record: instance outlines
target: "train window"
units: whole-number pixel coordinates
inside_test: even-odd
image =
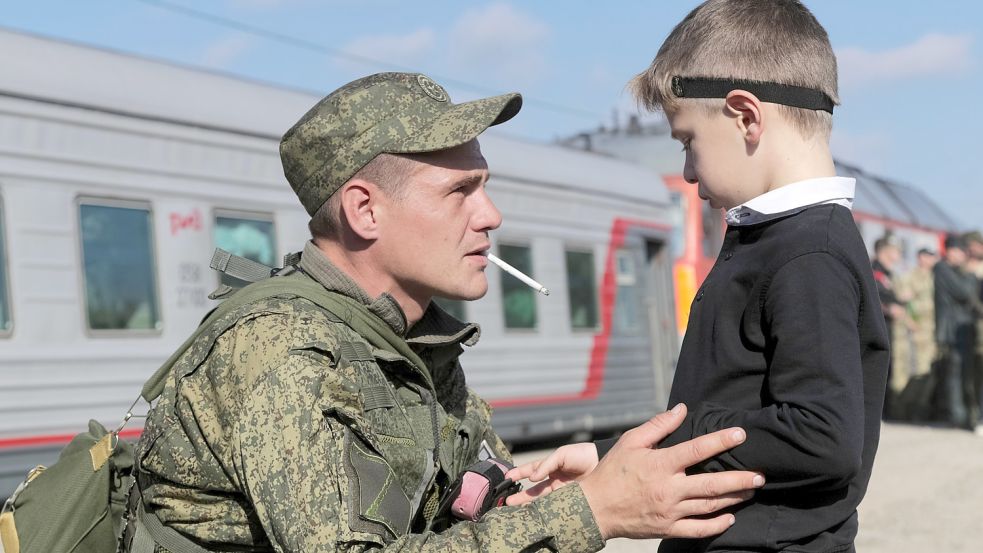
[[[276,243],[274,229],[274,224],[270,215],[252,214],[240,212],[222,211],[216,213],[214,228],[214,242],[216,246],[231,253],[272,267],[278,265],[276,257]],[[221,283],[236,287],[243,287],[246,283],[228,275],[222,274]]]
[[[80,202],[80,222],[87,322],[91,330],[155,330],[160,328],[161,321],[158,304],[156,270],[153,252],[153,239],[150,207],[142,202],[98,201],[98,203]]]
[[[591,252],[573,251],[565,251],[570,317],[571,327],[577,329],[594,329],[597,325],[597,309],[594,264],[594,257]]]
[[[615,281],[617,285],[617,290],[613,323],[614,330],[620,334],[630,334],[638,331],[638,302],[636,285],[637,279],[635,260],[631,251],[627,250],[618,250],[615,257]]]
[[[453,317],[461,321],[465,321],[466,314],[465,307],[465,302],[461,300],[454,300],[438,297],[434,297],[434,300],[437,305]]]
[[[502,302],[504,313],[505,327],[512,329],[528,329],[535,328],[537,323],[536,300],[535,293],[529,286],[501,270]],[[520,271],[533,278],[531,249],[527,246],[509,245],[499,245],[499,254],[500,258]]]
[[[3,204],[0,200],[0,337],[9,334],[12,326],[12,320],[7,278],[7,257],[4,228],[5,222],[3,216]]]

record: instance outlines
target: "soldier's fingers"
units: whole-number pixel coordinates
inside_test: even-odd
[[[631,447],[653,447],[678,428],[685,418],[686,408],[684,404],[679,404],[671,410],[659,414],[637,427],[625,432],[620,442]]]
[[[747,471],[727,471],[716,473],[700,474],[683,477],[678,489],[680,496],[685,499],[711,499],[716,497],[744,491],[749,491],[763,486],[765,482],[764,476],[759,473]]]
[[[546,459],[539,459],[514,467],[505,475],[510,479],[517,482],[523,479],[530,478],[536,470],[543,462]],[[533,480],[535,481],[542,480],[542,478]]]
[[[561,469],[564,463],[564,456],[559,450],[554,452],[544,459],[539,462],[537,467],[529,477],[531,481],[540,481],[545,479],[558,470]]]
[[[733,514],[723,514],[713,518],[707,519],[683,518],[672,525],[666,537],[695,538],[702,538],[719,534],[725,531],[733,524],[736,519]]]
[[[705,515],[717,512],[728,507],[742,503],[750,499],[755,494],[751,491],[743,491],[730,494],[707,498],[685,500],[680,502],[677,507],[679,514],[686,517],[697,515]]]
[[[535,485],[527,489],[524,489],[517,493],[507,497],[506,504],[510,506],[525,504],[541,496],[548,494],[554,489],[562,486],[562,484],[552,480],[546,480]]]
[[[734,427],[722,430],[681,443],[664,450],[668,455],[666,461],[674,468],[681,470],[720,454],[739,445],[745,441],[746,435],[743,429]]]

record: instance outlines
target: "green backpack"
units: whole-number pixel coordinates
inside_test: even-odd
[[[57,462],[49,468],[39,466],[32,470],[4,505],[0,520],[0,553],[69,552],[110,553],[116,549],[117,537],[121,531],[134,460],[133,445],[118,439],[115,432],[109,432],[97,421],[91,420],[88,431],[77,435],[62,451]]]
[[[89,421],[89,431],[77,435],[61,453],[57,462],[50,467],[37,466],[0,509],[0,553],[113,553],[119,550],[134,481],[134,445],[118,438],[118,433],[132,416],[137,398],[119,427],[111,432],[96,421]],[[380,319],[364,315],[365,310],[350,298],[328,291],[316,282],[293,271],[291,267],[300,259],[298,254],[289,255],[283,260],[287,269],[281,272],[218,249],[212,259],[211,268],[253,284],[239,291],[225,285],[209,297],[224,300],[207,315],[197,329],[162,365],[144,385],[140,396],[150,404],[160,396],[172,367],[197,338],[209,331],[212,323],[239,307],[274,296],[285,295],[305,298],[333,313],[347,315],[342,321],[353,328],[378,348],[397,353],[419,367],[424,367],[422,360]],[[161,544],[173,553],[204,553],[204,549],[159,522],[156,516],[141,514],[131,551],[154,551],[153,543]]]

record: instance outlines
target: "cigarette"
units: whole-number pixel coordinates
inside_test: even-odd
[[[530,287],[546,296],[550,294],[549,289],[497,257],[489,252],[487,255],[488,260],[490,261],[506,272],[512,275]]]

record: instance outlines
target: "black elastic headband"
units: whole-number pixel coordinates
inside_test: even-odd
[[[833,114],[834,102],[830,97],[821,91],[797,86],[768,82],[706,77],[687,77],[673,76],[671,85],[673,94],[680,98],[726,98],[727,94],[736,89],[746,90],[758,97],[761,101],[812,110],[822,110]]]

